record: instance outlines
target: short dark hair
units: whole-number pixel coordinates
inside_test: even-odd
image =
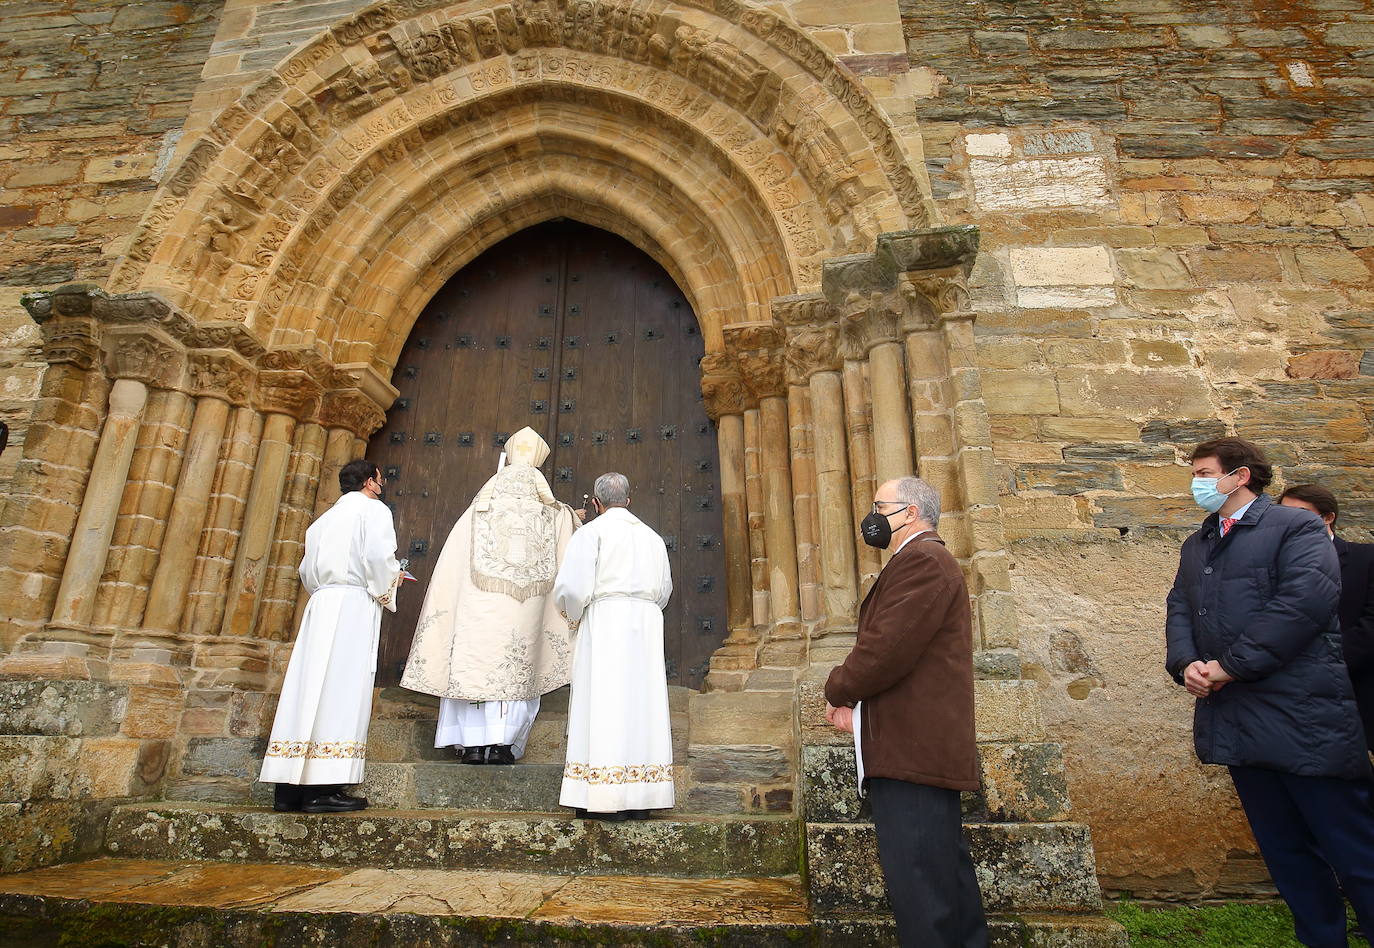
[[[1226,437],[1203,442],[1194,448],[1190,458],[1192,462],[1211,457],[1218,458],[1227,474],[1241,467],[1249,468],[1250,474],[1249,489],[1257,494],[1262,493],[1271,482],[1273,477],[1272,467],[1258,445],[1238,437]]]
[[[364,458],[360,458],[344,464],[339,471],[339,481],[341,493],[346,493],[361,490],[368,480],[379,476],[379,468],[372,462]]]
[[[1297,484],[1289,487],[1283,491],[1279,498],[1280,504],[1284,499],[1291,498],[1311,504],[1323,518],[1328,514],[1333,515],[1332,525],[1339,513],[1338,503],[1335,496],[1330,490],[1317,484]]]

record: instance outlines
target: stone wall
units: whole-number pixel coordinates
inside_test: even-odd
[[[173,156],[214,35],[221,4],[122,0],[98,4],[61,0],[30,0],[7,5],[0,23],[0,283],[0,419],[11,426],[11,444],[0,457],[0,495],[8,487],[21,451],[42,372],[39,333],[18,302],[25,291],[76,281],[102,282],[122,251]]]
[[[1363,0],[1304,0],[1283,4],[1215,3],[1198,0],[1046,0],[1037,4],[923,0],[901,4],[908,48],[923,88],[916,102],[934,191],[946,222],[976,221],[983,235],[974,288],[978,350],[1009,537],[1027,670],[1043,684],[1049,730],[1063,742],[1077,816],[1092,825],[1103,883],[1143,894],[1246,892],[1263,875],[1224,773],[1197,765],[1190,749],[1190,701],[1161,671],[1163,604],[1182,537],[1199,519],[1180,460],[1195,441],[1231,432],[1259,441],[1281,467],[1281,482],[1321,480],[1341,496],[1346,534],[1365,539],[1374,522],[1370,413],[1374,406],[1374,248],[1374,124],[1368,120],[1374,21]]]

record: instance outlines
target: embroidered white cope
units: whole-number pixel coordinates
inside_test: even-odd
[[[672,742],[665,672],[662,611],[671,597],[673,587],[666,547],[659,535],[624,508],[611,508],[573,535],[555,585],[554,597],[571,625],[578,628],[569,711],[567,754],[559,803],[596,812],[672,807],[674,803]]]
[[[549,456],[548,444],[528,426],[506,441],[508,464],[491,477],[453,527],[436,562],[401,683],[409,689],[441,697],[441,718],[435,746],[509,744],[520,757],[538,708],[538,697],[570,682],[573,638],[550,596],[563,552],[577,524],[571,509],[555,499],[537,466]]]
[[[299,575],[310,595],[288,665],[261,774],[260,781],[310,785],[357,784],[363,777],[382,607],[395,611],[395,597],[401,574],[391,511],[383,503],[355,490],[344,494],[308,528]]]

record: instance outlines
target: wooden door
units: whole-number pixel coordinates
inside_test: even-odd
[[[495,468],[505,438],[526,424],[541,434],[553,449],[542,469],[557,498],[577,508],[599,474],[616,470],[630,478],[632,512],[665,537],[676,589],[664,616],[668,680],[699,689],[712,654],[727,635],[716,437],[701,400],[698,365],[704,346],[695,316],[676,284],[655,261],[615,235],[573,222],[554,221],[528,229],[490,249],[446,284],[419,317],[397,363],[393,383],[401,394],[368,450],[388,480],[386,501],[394,512],[399,550],[419,580],[383,622],[378,684],[396,684],[407,656],[424,590],[447,533]]]

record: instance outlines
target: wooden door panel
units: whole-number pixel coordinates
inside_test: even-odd
[[[524,231],[491,249],[448,282],[420,315],[399,359],[393,381],[401,396],[368,449],[389,474],[387,501],[395,513],[399,546],[421,583],[408,588],[396,614],[384,617],[378,683],[398,682],[436,556],[453,524],[497,465],[502,439],[527,423],[549,442],[552,454],[542,469],[559,499],[578,507],[600,473],[616,470],[630,478],[633,512],[668,540],[676,592],[665,614],[665,646],[670,681],[699,688],[711,654],[726,637],[724,571],[715,435],[700,398],[698,363],[704,350],[691,307],[664,270],[639,250],[613,235],[572,222],[553,222]]]

